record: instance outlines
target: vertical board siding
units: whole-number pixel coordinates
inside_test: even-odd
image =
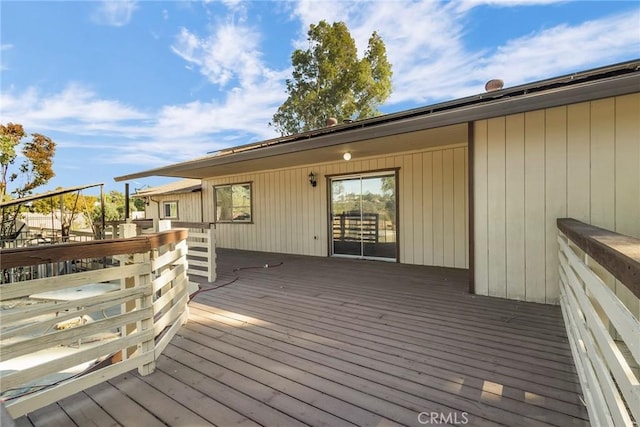
[[[443,157],[442,171],[443,179],[443,265],[449,267],[455,267],[455,259],[454,208],[455,193],[454,190],[454,173],[453,150],[443,150]]]
[[[615,215],[616,231],[623,234],[640,237],[640,100],[639,96],[624,96],[616,99],[616,117],[615,130],[616,138],[615,153],[616,185],[615,192],[616,206]],[[622,284],[616,282],[616,294],[625,305],[636,317],[640,319],[640,300]],[[618,171],[622,172],[626,171],[626,175],[621,175]],[[622,143],[627,140],[631,143]]]
[[[467,265],[467,256],[468,252],[467,225],[468,225],[467,218],[468,207],[467,202],[467,176],[466,172],[467,168],[466,157],[466,148],[461,147],[453,150],[453,192],[454,196],[453,205],[453,229],[454,237],[453,241],[454,247],[454,251],[453,266],[460,265]]]
[[[413,264],[417,261],[415,260],[414,241],[414,234],[412,228],[405,226],[408,224],[413,224],[413,209],[401,209],[401,218],[400,223],[406,225],[400,228],[400,240],[408,250],[403,252],[403,258],[405,263]],[[408,196],[409,197],[413,197],[413,179],[410,178],[413,176],[413,163],[410,155],[398,157],[399,162],[403,171],[401,178],[400,193]]]
[[[163,195],[157,195],[151,196],[149,205],[145,206],[145,219],[164,219],[164,213],[162,209],[163,202],[174,201],[178,201],[178,219],[173,220],[188,222],[201,222],[202,218],[200,192],[192,192],[188,193],[178,193]]]
[[[590,170],[591,151],[590,146],[590,127],[583,125],[590,122],[590,103],[583,103],[568,106],[567,117],[567,200],[567,216],[590,224],[591,219],[590,208],[591,203],[590,196],[591,181]]]
[[[434,265],[433,226],[433,209],[428,208],[433,206],[433,152],[426,152],[422,154],[422,165],[423,169],[422,178],[422,189],[423,199],[422,220],[423,228],[422,241],[424,242],[423,249],[423,265]]]
[[[506,143],[505,148],[505,197],[508,202],[505,206],[506,229],[506,281],[507,285],[506,296],[511,299],[525,300],[525,235],[524,231],[525,205],[524,177],[525,172],[524,113],[506,117],[505,130]]]
[[[475,293],[482,295],[489,295],[489,276],[488,253],[489,248],[488,239],[488,179],[487,136],[488,121],[479,121],[474,124],[474,207],[475,246],[474,251],[475,260],[474,264],[475,274]]]
[[[566,183],[567,177],[567,117],[566,106],[547,110],[545,128],[545,233],[547,237],[545,243],[546,250],[545,273],[545,302],[557,304],[559,300],[559,280],[552,280],[557,276],[559,269],[558,244],[557,239],[552,238],[557,232],[556,219],[566,217],[567,213]]]
[[[413,246],[412,250],[414,259],[413,260],[413,264],[424,264],[424,248],[425,244],[422,239],[424,226],[421,218],[424,205],[423,198],[424,190],[421,185],[423,172],[422,155],[415,155],[410,157],[412,157],[413,165],[412,163],[413,179],[413,191],[411,195],[412,199],[413,210],[412,217],[414,226],[412,232]]]
[[[435,151],[433,154],[433,192],[432,203],[433,219],[432,223],[433,235],[434,261],[434,265],[444,265],[444,224],[443,213],[444,209],[443,198],[443,192],[444,188],[442,167],[443,169],[443,155],[442,151]]]
[[[506,166],[505,159],[505,117],[499,117],[488,121],[487,143],[488,181],[487,205],[488,225],[488,263],[490,267],[489,272],[489,294],[495,296],[506,297],[507,293],[506,276],[506,230],[505,205],[506,201],[505,194],[505,170]]]
[[[567,216],[631,236],[640,237],[640,93],[475,122],[474,126],[475,142],[474,176],[475,218],[475,280],[477,293],[504,297],[500,284],[506,262],[506,297],[557,305],[559,294],[556,218]],[[631,297],[626,289],[618,284],[610,283],[623,302],[636,314],[640,312],[638,300]],[[505,119],[504,135],[500,124]],[[505,261],[498,260],[503,254]]]
[[[459,145],[395,155],[291,168],[204,180],[205,221],[213,221],[213,186],[223,183],[253,182],[253,224],[217,224],[217,246],[227,248],[322,256],[329,255],[328,203],[329,193],[328,176],[357,173],[387,169],[398,169],[399,234],[399,254],[401,263],[468,268],[468,235],[467,231],[468,189],[466,181],[467,165],[467,145]],[[308,181],[308,174],[312,171],[316,174],[317,186],[313,188]]]
[[[591,113],[591,218],[591,224],[611,230],[615,230],[615,216],[612,208],[615,204],[615,106],[614,99],[611,98],[592,102]]]
[[[616,230],[620,233],[634,236],[640,238],[640,169],[638,165],[640,157],[640,96],[630,95],[616,98],[615,147],[615,168],[616,172],[615,189],[616,210],[615,215]]]
[[[545,130],[545,111],[534,111],[525,114],[525,243],[525,294],[526,301],[545,302],[545,249],[546,245],[545,224],[545,146],[544,142]],[[531,283],[537,286],[527,286]]]

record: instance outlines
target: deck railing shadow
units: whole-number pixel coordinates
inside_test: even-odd
[[[133,369],[137,369],[144,376],[154,371],[156,359],[188,317],[187,266],[187,229],[176,229],[136,237],[7,249],[0,251],[0,267],[6,280],[0,286],[0,391],[11,416],[18,417]]]
[[[568,335],[590,418],[595,426],[635,426],[640,422],[640,372],[638,368],[640,361],[640,240],[589,225],[573,219],[558,219],[561,290],[560,300]]]

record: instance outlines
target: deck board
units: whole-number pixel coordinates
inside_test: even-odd
[[[176,426],[213,425],[280,426],[311,425],[341,426],[352,425],[372,426],[417,425],[420,411],[448,414],[475,426],[571,426],[589,426],[559,307],[471,295],[467,294],[467,271],[377,262],[226,250],[218,250],[218,281],[203,288],[225,286],[198,294],[190,304],[190,319],[158,359],[156,372],[144,377],[133,371],[21,418],[18,425],[40,425],[45,415],[76,425],[165,425]]]
[[[117,425],[117,421],[91,399],[87,399],[85,394],[80,393],[58,401],[59,405],[73,421],[77,425],[88,425],[98,427],[112,427]]]

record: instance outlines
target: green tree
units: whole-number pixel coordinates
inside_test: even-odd
[[[61,230],[63,239],[67,239],[74,223],[80,216],[84,217],[84,223],[91,219],[93,210],[98,198],[94,196],[87,196],[80,194],[80,191],[69,192],[61,195],[35,200],[32,205],[32,210],[39,213],[50,214],[61,222],[62,230]],[[59,186],[57,190],[62,189]]]
[[[392,90],[391,81],[392,74],[391,65],[387,60],[384,42],[375,31],[368,40],[368,47],[363,58],[358,60],[356,44],[343,21],[331,24],[321,20],[318,25],[311,25],[308,34],[309,48],[305,50],[295,50],[292,55],[293,77],[286,81],[288,99],[279,107],[270,124],[283,135],[308,131],[325,126],[326,120],[331,117],[342,119],[362,119],[379,115],[378,107],[390,96]]]
[[[133,210],[145,212],[145,203],[144,199],[140,198],[131,198],[133,206],[135,209]]]
[[[5,201],[15,198],[23,197],[32,193],[34,189],[46,184],[55,174],[52,167],[56,144],[48,137],[38,133],[31,134],[31,140],[24,141],[28,136],[21,124],[8,123],[7,125],[0,124],[0,201]],[[0,236],[4,238],[15,232],[15,224],[20,211],[20,204],[0,209],[1,224],[0,229]],[[20,163],[16,164],[19,158],[19,152],[23,157]]]
[[[105,222],[125,220],[125,195],[117,191],[113,190],[108,193],[105,197]],[[100,204],[96,204],[93,211],[92,219],[96,224],[101,222],[102,214],[102,210]]]

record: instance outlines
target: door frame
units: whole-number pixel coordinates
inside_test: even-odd
[[[333,179],[340,178],[360,178],[364,176],[375,176],[381,174],[395,175],[395,199],[396,221],[396,238],[395,247],[396,255],[395,259],[376,257],[369,257],[350,255],[337,255],[337,257],[342,258],[374,260],[400,263],[401,256],[400,249],[400,195],[399,191],[400,185],[400,167],[392,167],[388,168],[378,169],[331,174],[325,175],[326,181],[326,191],[327,203],[326,207],[327,243],[328,243],[327,250],[328,257],[333,257],[333,241],[332,218],[332,191],[331,184]]]

